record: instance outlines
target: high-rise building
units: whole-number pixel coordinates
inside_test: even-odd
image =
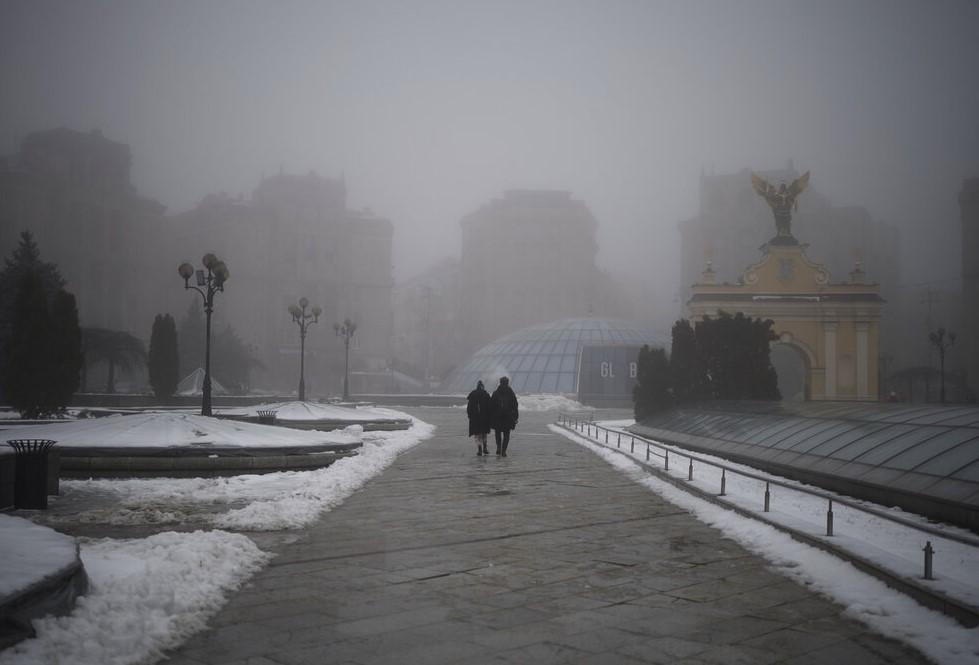
[[[584,202],[572,198],[570,192],[549,190],[510,190],[462,219],[462,247],[460,267],[460,320],[462,325],[463,353],[468,353],[503,335],[527,326],[563,318],[594,316],[629,317],[625,298],[609,277],[596,266],[597,243],[595,237],[597,222]]]
[[[149,337],[156,301],[146,297],[147,266],[158,247],[154,235],[163,217],[164,205],[139,196],[130,181],[131,154],[127,145],[106,139],[98,132],[85,133],[62,128],[32,133],[23,140],[18,153],[0,160],[0,257],[8,258],[19,243],[21,231],[31,231],[40,248],[42,260],[55,263],[67,283],[65,288],[76,295],[81,326],[122,330],[144,338]]]
[[[365,212],[349,211],[346,206],[346,187],[342,179],[328,179],[313,173],[303,175],[280,174],[261,180],[248,201],[212,194],[194,209],[171,219],[174,261],[196,259],[192,254],[211,250],[228,264],[232,276],[216,310],[217,321],[230,323],[246,341],[254,345],[266,369],[265,378],[272,388],[289,387],[297,374],[300,341],[298,328],[286,311],[303,296],[323,310],[319,323],[310,328],[306,340],[306,393],[313,395],[336,392],[343,369],[343,343],[335,336],[332,324],[348,318],[358,324],[351,345],[351,368],[374,371],[388,366],[393,325],[391,305],[392,276],[391,253],[393,227],[389,221]]]

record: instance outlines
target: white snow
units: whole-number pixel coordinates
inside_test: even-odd
[[[651,475],[640,466],[615,450],[610,450],[562,427],[551,425],[552,430],[591,450],[631,478],[675,504],[691,512],[700,520],[718,529],[753,552],[771,561],[779,572],[831,598],[845,607],[845,613],[884,634],[906,642],[938,663],[952,665],[979,663],[979,629],[965,628],[949,617],[926,608],[845,562],[816,548],[799,543],[772,527],[693,496]],[[974,553],[959,552],[942,562],[939,575],[949,580],[948,587],[959,587],[963,582],[974,587],[976,565]],[[849,546],[858,541],[856,535],[873,539],[878,533],[891,531],[874,521],[885,523],[876,517],[862,524],[853,514],[844,519],[841,514],[834,531],[843,534],[852,529],[853,535],[834,538],[834,543]],[[799,519],[789,511],[808,511],[815,525],[826,505],[820,501],[820,509],[814,516],[811,508],[790,497],[796,493],[774,487],[779,496],[773,496],[771,517],[781,514],[788,520]],[[863,556],[875,560],[874,554],[896,554],[886,549],[903,540],[890,533],[887,537],[860,551]],[[720,472],[712,477],[706,464],[695,464],[695,484],[718,491]],[[743,490],[730,474],[727,478],[727,499],[741,496]],[[753,509],[760,509],[759,482],[746,480],[754,497]],[[687,467],[685,460],[670,469],[677,477],[686,478]],[[645,446],[637,446],[635,458],[645,458]],[[625,420],[600,424],[611,427],[624,425]],[[945,547],[954,541],[942,541],[941,549]],[[621,451],[629,452],[624,443]],[[834,505],[834,513],[842,506]]]
[[[8,515],[0,514],[0,548],[2,548],[2,564],[0,568],[0,600],[17,593],[74,563],[76,554],[75,542],[73,538],[43,526],[37,525],[25,519]]]
[[[227,420],[179,412],[148,412],[12,428],[0,432],[3,440],[19,438],[42,438],[56,440],[59,447],[270,447],[316,445],[327,443],[354,443],[360,440],[355,433],[346,431],[328,432],[308,431]]]
[[[33,622],[39,636],[0,653],[0,665],[86,665],[152,663],[206,626],[206,621],[224,604],[229,593],[237,589],[270,559],[245,535],[217,531],[189,533],[164,532],[144,539],[82,541],[82,558],[92,586],[69,617],[43,619]],[[410,430],[364,433],[359,425],[347,427],[348,435],[363,436],[364,447],[360,455],[342,459],[325,469],[223,478],[62,481],[63,496],[56,500],[70,501],[73,493],[88,491],[106,492],[118,499],[110,514],[92,510],[75,513],[70,519],[119,524],[140,524],[199,519],[211,526],[245,530],[270,530],[302,527],[336,505],[393,462],[397,455],[432,435],[435,427],[395,411],[399,417],[412,420]]]
[[[377,420],[383,421],[402,420],[407,418],[399,412],[383,408],[359,406],[354,408],[328,404],[322,404],[306,401],[289,401],[291,402],[268,403],[240,408],[222,408],[219,412],[221,416],[258,417],[258,412],[264,410],[271,410],[276,412],[276,419],[286,421],[292,420],[303,421],[328,420],[337,421],[354,421]]]
[[[518,406],[520,410],[531,412],[556,411],[579,411],[589,409],[580,403],[566,396],[557,394],[530,394],[528,395],[518,395]]]
[[[72,494],[107,493],[115,497],[108,508],[95,508],[65,516],[66,520],[117,525],[181,523],[241,530],[272,530],[298,528],[312,522],[324,511],[337,505],[372,477],[384,469],[402,452],[432,435],[435,427],[404,414],[398,414],[413,421],[409,430],[366,432],[357,424],[344,429],[345,435],[362,439],[363,445],[358,455],[338,460],[328,467],[309,471],[296,471],[211,478],[184,478],[63,480],[61,486],[64,496],[57,501],[72,501]],[[53,514],[48,520],[56,523],[59,517]]]
[[[126,540],[104,539],[83,543],[81,550],[83,562],[90,579],[90,592],[79,599],[73,612],[67,617],[49,617],[32,622],[38,635],[0,653],[0,665],[34,665],[71,663],[75,665],[126,664],[159,661],[164,650],[175,647],[206,626],[206,621],[225,603],[228,593],[237,589],[270,558],[244,535],[214,531],[187,533],[165,532],[142,539]]]

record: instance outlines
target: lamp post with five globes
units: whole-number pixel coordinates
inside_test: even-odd
[[[319,306],[315,306],[311,309],[311,313],[305,312],[310,303],[306,297],[300,297],[298,305],[294,304],[289,306],[288,310],[292,317],[294,322],[299,326],[300,332],[301,347],[300,360],[300,377],[298,393],[299,401],[305,401],[304,366],[304,347],[306,334],[309,327],[317,322],[322,310]]]
[[[223,292],[225,283],[229,277],[229,272],[225,263],[217,258],[214,253],[207,253],[202,260],[205,270],[195,270],[191,264],[187,262],[182,263],[178,268],[178,273],[184,280],[186,289],[192,289],[199,293],[203,299],[206,318],[205,359],[201,415],[206,416],[212,416],[210,360],[211,316],[213,309],[214,297],[217,292]],[[196,285],[191,285],[189,279],[196,274]]]
[[[338,337],[343,337],[345,346],[345,367],[343,387],[343,400],[349,400],[349,351],[350,339],[352,338],[358,325],[348,318],[341,324],[335,323],[333,327],[335,332]]]

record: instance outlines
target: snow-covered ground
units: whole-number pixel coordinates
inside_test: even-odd
[[[570,398],[563,395],[551,394],[531,394],[529,395],[518,395],[518,405],[520,410],[531,412],[554,411],[577,411],[586,410],[589,408]]]
[[[0,600],[25,589],[46,577],[66,568],[75,562],[76,548],[74,539],[46,527],[37,525],[23,518],[0,514],[0,552],[2,552],[2,566],[0,566]]]
[[[578,434],[552,424],[550,429],[590,449],[631,478],[684,509],[772,563],[779,572],[827,596],[846,607],[846,613],[882,633],[908,643],[938,663],[953,665],[979,662],[979,628],[967,629],[943,614],[928,609],[836,557],[811,546],[801,544],[775,528],[740,515],[685,492],[653,476],[621,452],[629,453],[625,443],[620,450],[610,450]],[[846,511],[842,505],[834,504],[834,542],[886,567],[901,565],[909,577],[922,574],[921,534],[858,511]],[[972,604],[977,596],[979,561],[975,549],[955,542],[928,537],[939,552],[935,561],[936,587]],[[783,488],[772,488],[771,511],[765,516],[818,535],[825,526],[826,502]],[[749,510],[762,511],[764,486],[760,482],[727,475],[725,498]],[[720,471],[695,462],[695,486],[717,493],[720,487]],[[676,459],[670,474],[685,480],[687,476],[686,460]],[[632,420],[598,423],[613,429],[631,424]],[[645,446],[636,445],[635,460],[645,459]],[[751,468],[756,475],[766,475]]]
[[[34,623],[38,636],[0,653],[0,665],[62,664],[84,665],[153,663],[161,659],[163,650],[170,649],[205,627],[207,619],[223,605],[227,598],[270,558],[245,535],[215,530],[189,533],[162,532],[148,538],[128,540],[81,540],[81,555],[90,579],[90,590],[69,617],[43,619]],[[74,512],[69,519],[104,524],[195,524],[205,527],[245,531],[301,528],[338,504],[394,461],[399,454],[432,435],[435,427],[404,414],[397,415],[413,422],[409,430],[364,433],[359,426],[350,426],[348,435],[362,436],[364,445],[359,455],[342,459],[324,469],[222,478],[61,481],[62,495],[53,500],[58,503],[79,499],[80,512]],[[84,509],[85,497],[93,493],[111,496],[110,509]],[[5,556],[8,540],[0,540],[1,555]],[[49,514],[45,519],[50,523],[58,520]]]
[[[146,412],[141,413],[19,427],[3,430],[2,440],[21,438],[40,438],[56,440],[59,447],[272,447],[315,445],[330,443],[356,443],[361,430],[327,432],[307,431],[242,422],[177,412]]]
[[[317,420],[338,421],[359,421],[371,420],[388,421],[405,419],[404,415],[399,412],[384,408],[360,406],[350,407],[304,401],[291,401],[287,402],[268,403],[238,408],[222,408],[216,411],[218,415],[240,417],[258,417],[260,411],[270,410],[275,412],[277,420],[313,421]]]

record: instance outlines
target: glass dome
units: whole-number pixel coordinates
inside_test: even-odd
[[[585,318],[581,319],[565,319],[522,329],[492,342],[475,353],[468,362],[453,372],[443,384],[442,391],[451,394],[465,394],[474,388],[478,380],[482,380],[491,392],[501,376],[508,376],[514,390],[518,393],[530,394],[543,393],[573,393],[577,392],[580,351],[585,346],[625,346],[638,347],[645,344],[669,347],[669,337],[634,322],[612,319]]]

